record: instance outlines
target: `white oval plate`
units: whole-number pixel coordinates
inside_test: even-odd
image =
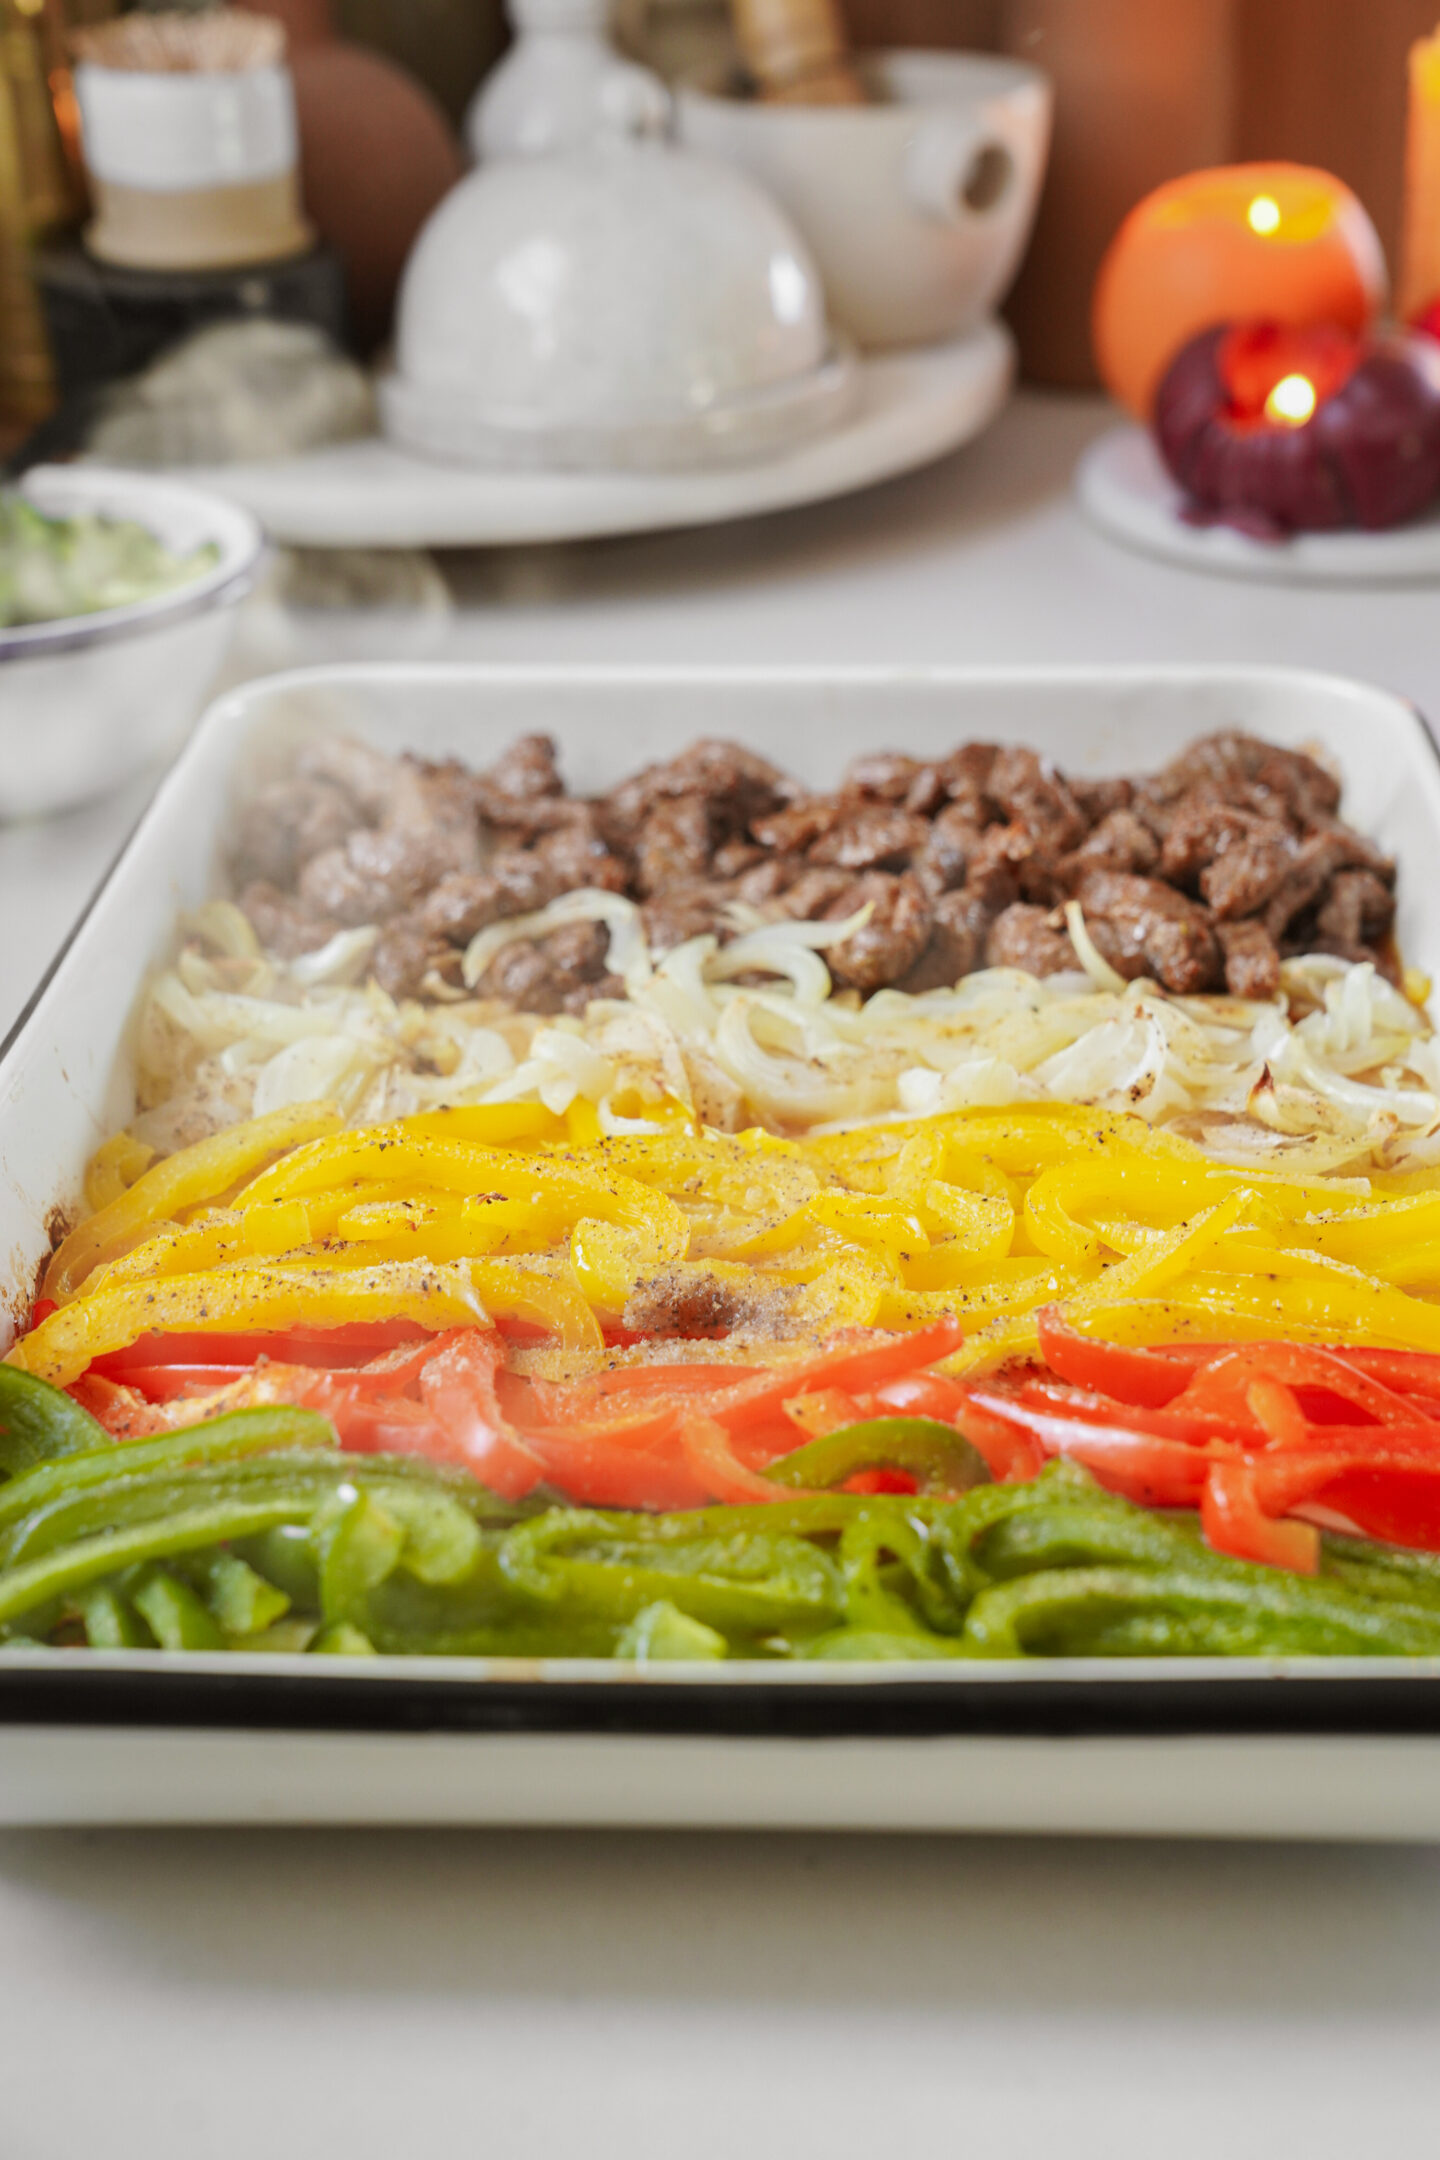
[[[1002,325],[988,321],[954,343],[864,357],[853,411],[829,433],[760,464],[680,473],[550,473],[488,471],[428,461],[376,437],[328,447],[285,461],[187,471],[185,478],[239,503],[259,517],[275,540],[294,545],[349,547],[474,546],[573,540],[712,523],[789,508],[845,494],[928,463],[981,433],[1005,403],[1013,373],[1013,343]]]
[[[1166,471],[1147,431],[1135,425],[1110,430],[1087,449],[1076,468],[1075,489],[1082,510],[1106,536],[1157,558],[1194,569],[1257,580],[1323,585],[1428,583],[1440,579],[1440,506],[1408,524],[1377,532],[1353,530],[1304,534],[1273,543],[1256,540],[1228,526],[1189,524],[1181,514],[1184,497]]]

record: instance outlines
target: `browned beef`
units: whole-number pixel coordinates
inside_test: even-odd
[[[430,824],[396,824],[356,830],[343,845],[314,856],[302,869],[298,883],[300,897],[313,912],[332,915],[340,922],[356,925],[381,922],[415,904],[446,875],[478,870],[480,857],[478,835],[471,827]]]
[[[985,791],[1009,821],[1025,826],[1046,854],[1056,858],[1076,847],[1085,835],[1088,823],[1061,775],[1032,751],[1010,746],[999,751],[990,769]]]
[[[809,848],[808,861],[854,870],[909,867],[912,857],[923,848],[931,830],[924,819],[897,807],[877,804],[856,807]]]
[[[1276,894],[1291,871],[1300,845],[1283,828],[1271,820],[1256,820],[1260,829],[1225,849],[1199,873],[1200,893],[1219,920],[1236,920],[1259,914]]]
[[[1083,779],[1070,775],[1067,780],[1070,791],[1085,818],[1093,824],[1098,824],[1114,810],[1131,807],[1135,794],[1135,783],[1124,776],[1100,779]]]
[[[1015,968],[1040,977],[1078,968],[1079,964],[1062,918],[1058,928],[1052,911],[1022,902],[1011,905],[999,915],[989,929],[984,951],[986,966]]]
[[[972,821],[965,803],[946,802],[931,824],[923,847],[916,856],[913,866],[927,891],[935,895],[957,888],[964,882],[969,865],[982,843],[982,828]]]
[[[1262,1001],[1272,999],[1278,991],[1280,978],[1280,955],[1262,922],[1218,922],[1216,929],[1224,956],[1225,986],[1233,996]]]
[[[1174,991],[1229,986],[1254,997],[1273,994],[1281,951],[1326,950],[1392,967],[1393,865],[1337,819],[1339,788],[1314,759],[1230,731],[1199,740],[1161,772],[1133,779],[1071,780],[1029,749],[971,742],[926,761],[889,749],[854,760],[837,792],[811,795],[767,760],[734,744],[706,739],[590,801],[566,795],[549,737],[523,737],[485,772],[383,754],[339,738],[306,747],[295,784],[257,795],[241,823],[235,863],[258,934],[274,951],[307,951],[345,923],[381,925],[376,978],[411,990],[430,965],[447,966],[477,930],[580,888],[600,887],[641,901],[649,940],[661,951],[699,933],[730,937],[735,903],[781,918],[840,920],[869,902],[871,919],[831,957],[836,982],[867,992],[893,981],[912,989],[951,983],[988,961],[1049,972],[1075,963],[1056,908],[1078,892],[1097,946],[1125,976],[1152,975]],[[517,945],[494,963],[508,995],[553,1011],[591,996],[603,976],[583,924],[570,942]]]
[[[850,807],[840,795],[812,796],[791,806],[752,820],[750,830],[755,840],[763,846],[778,853],[801,854],[840,825]]]
[[[1365,869],[1387,884],[1394,882],[1394,867],[1367,842],[1344,826],[1330,825],[1312,832],[1296,849],[1288,868],[1265,907],[1264,919],[1272,937],[1283,945],[1300,917],[1320,906],[1330,881],[1340,870]]]
[[[902,979],[920,958],[929,940],[933,915],[921,885],[910,873],[894,875],[881,871],[868,871],[850,881],[823,911],[824,919],[840,922],[867,905],[872,911],[867,921],[840,944],[827,948],[824,956],[834,982],[842,988],[854,988],[865,994]]]
[[[960,891],[945,892],[932,900],[932,925],[929,939],[919,958],[898,985],[910,994],[953,986],[983,963],[984,937],[989,925],[988,911]]]
[[[263,947],[282,959],[292,959],[323,946],[342,926],[333,919],[314,913],[297,896],[283,892],[265,881],[254,881],[242,892],[240,904]]]
[[[647,942],[654,951],[664,953],[696,936],[712,934],[723,937],[730,934],[724,911],[733,893],[714,881],[701,879],[670,885],[646,901],[641,910]]]
[[[694,795],[661,799],[647,812],[635,843],[636,883],[645,896],[665,891],[670,885],[703,877],[709,872],[715,839],[710,806],[704,797]]]
[[[1077,849],[1065,857],[1058,870],[1064,883],[1074,886],[1092,869],[1107,869],[1131,874],[1150,875],[1156,870],[1161,853],[1154,836],[1140,818],[1128,807],[1118,807],[1108,812],[1100,819]]]
[[[1223,954],[1206,910],[1159,880],[1100,871],[1085,877],[1078,893],[1092,940],[1105,959],[1128,979],[1150,974],[1172,992],[1188,995],[1218,988],[1223,977]]]
[[[330,781],[298,779],[269,784],[246,805],[239,819],[234,861],[236,882],[266,881],[282,888],[293,885],[303,865],[316,854],[341,845],[364,819],[354,799]]]
[[[1394,895],[1374,872],[1365,868],[1338,871],[1332,879],[1325,903],[1318,911],[1316,923],[1322,950],[1360,956],[1362,948],[1373,945],[1386,936],[1392,927],[1395,910]]]
[[[674,759],[645,768],[604,797],[606,827],[622,839],[633,838],[654,804],[668,797],[698,795],[709,801],[718,832],[731,837],[803,793],[799,785],[766,759],[731,742],[702,738]]]
[[[542,1014],[582,1010],[595,997],[612,994],[614,979],[607,976],[608,933],[600,923],[584,922],[565,926],[538,940],[518,939],[501,949],[475,987],[475,996],[502,1000],[523,1011]]]
[[[862,795],[897,804],[905,804],[917,775],[922,769],[918,759],[898,752],[884,751],[862,755],[852,760],[846,768],[842,783],[842,793]]]
[[[426,976],[451,949],[427,927],[423,911],[395,917],[381,932],[371,957],[371,971],[380,988],[397,1000],[420,997]]]
[[[452,873],[441,879],[424,900],[418,914],[432,940],[464,945],[480,930],[500,920],[537,911],[571,887],[537,852],[512,849],[495,856],[484,873]]]

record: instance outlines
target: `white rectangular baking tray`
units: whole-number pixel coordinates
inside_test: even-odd
[[[1408,1661],[1046,1662],[946,1669],[728,1667],[637,1675],[613,1665],[377,1660],[352,1667],[306,1659],[12,1651],[0,1656],[0,1822],[564,1822],[1383,1837],[1440,1835],[1440,1665]],[[1028,743],[1082,774],[1155,766],[1203,731],[1238,726],[1287,745],[1318,744],[1344,775],[1347,815],[1401,859],[1401,946],[1417,966],[1440,966],[1440,762],[1420,715],[1383,691],[1293,670],[617,670],[343,667],[278,677],[230,694],[208,714],[0,1056],[0,1285],[7,1330],[27,1303],[54,1209],[75,1199],[85,1157],[132,1107],[126,1024],[145,970],[171,950],[177,912],[220,888],[234,790],[285,766],[305,734],[343,726],[385,748],[487,761],[520,731],[554,733],[573,786],[593,789],[704,734],[729,734],[823,784],[858,750],[889,746],[931,754],[971,737]]]

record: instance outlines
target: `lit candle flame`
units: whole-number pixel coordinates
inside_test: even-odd
[[[1317,400],[1314,384],[1302,374],[1289,374],[1276,383],[1266,399],[1264,409],[1267,418],[1282,425],[1299,426],[1308,421],[1315,411]]]
[[[1266,195],[1259,195],[1252,200],[1247,211],[1248,222],[1254,232],[1262,236],[1273,234],[1279,227],[1281,220],[1280,207],[1273,197]]]

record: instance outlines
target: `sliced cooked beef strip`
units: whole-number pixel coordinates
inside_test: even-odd
[[[1340,785],[1313,759],[1303,752],[1285,750],[1237,731],[1221,731],[1194,742],[1155,779],[1159,798],[1173,803],[1197,786],[1211,790],[1227,801],[1293,822],[1301,830],[1336,813],[1340,799]]]
[[[995,799],[990,783],[998,760],[1002,754],[999,746],[984,742],[973,742],[962,745],[938,761],[938,769],[949,800],[965,805],[977,824],[1002,816],[1001,806]]]
[[[932,925],[928,942],[908,973],[899,980],[898,988],[913,994],[939,988],[951,988],[983,963],[984,937],[989,924],[989,913],[962,892],[945,892],[932,900]]]
[[[856,870],[875,868],[905,868],[926,843],[931,829],[924,819],[893,806],[874,804],[856,807],[811,846],[808,853],[809,862]]]
[[[1341,869],[1365,869],[1386,883],[1393,882],[1394,868],[1377,850],[1348,828],[1332,825],[1315,831],[1298,845],[1285,875],[1264,907],[1264,920],[1271,935],[1282,947],[1295,920],[1319,904],[1330,881]]]
[[[240,904],[264,949],[283,959],[292,959],[323,946],[343,925],[310,909],[295,895],[286,893],[264,881],[254,881],[242,891]]]
[[[731,889],[709,879],[671,885],[645,902],[641,910],[647,943],[656,953],[664,953],[696,936],[713,935],[724,938],[732,934],[724,911],[733,896]]]
[[[1084,817],[1093,824],[1098,824],[1114,810],[1130,808],[1135,794],[1135,783],[1127,777],[1084,779],[1069,775],[1067,781],[1071,794]]]
[[[646,815],[635,844],[636,882],[642,894],[648,896],[664,892],[669,886],[707,876],[716,840],[708,800],[698,795],[661,799]]]
[[[426,975],[451,949],[428,928],[422,913],[409,913],[395,918],[382,929],[371,958],[371,972],[378,986],[396,1000],[420,997]]]
[[[1264,1001],[1272,999],[1278,991],[1280,982],[1280,956],[1264,925],[1257,921],[1217,922],[1216,929],[1224,957],[1225,987],[1235,997]]]
[[[487,871],[479,873],[449,873],[430,891],[418,911],[430,937],[459,945],[467,943],[480,930],[503,919],[538,911],[569,888],[564,878],[535,851],[511,850],[494,856]]]
[[[627,863],[610,847],[601,831],[599,819],[592,805],[574,802],[566,806],[570,814],[535,842],[533,852],[557,882],[558,892],[586,889],[626,892],[632,877]]]
[[[1159,864],[1160,852],[1156,839],[1141,819],[1126,806],[1106,812],[1078,848],[1061,860],[1057,873],[1062,882],[1073,887],[1092,869],[1108,869],[1130,874],[1151,875]]]
[[[1387,935],[1393,924],[1395,909],[1394,893],[1368,868],[1337,871],[1331,882],[1328,894],[1318,913],[1316,927],[1326,950],[1347,952],[1374,944]]]
[[[1009,745],[996,755],[986,782],[986,793],[998,806],[1006,818],[1029,829],[1038,844],[1058,856],[1076,847],[1085,836],[1088,824],[1062,776],[1035,752]]]
[[[633,839],[653,804],[670,797],[697,795],[709,801],[717,831],[727,838],[743,832],[757,820],[799,797],[804,792],[796,782],[764,758],[733,743],[708,738],[697,741],[676,758],[644,769],[604,796],[606,826],[623,841]]]
[[[920,957],[928,943],[933,919],[930,905],[917,879],[909,873],[894,875],[881,871],[868,871],[855,878],[824,910],[824,919],[840,922],[867,904],[873,910],[868,920],[840,944],[828,947],[823,957],[837,986],[868,993],[903,978]]]
[[[1092,940],[1104,958],[1129,980],[1149,973],[1165,987],[1179,994],[1193,994],[1218,988],[1223,977],[1223,954],[1205,910],[1161,881],[1099,870],[1083,879],[1078,895]]]
[[[545,1014],[582,1009],[594,998],[606,993],[614,979],[607,976],[608,933],[601,924],[586,922],[566,925],[540,940],[517,939],[500,950],[475,986],[476,997],[500,999],[523,1011]]]
[[[982,833],[967,866],[964,889],[996,915],[1021,896],[1021,869],[1032,853],[1031,837],[1025,828],[1015,825],[993,825]]]
[[[1297,851],[1303,846],[1273,820],[1256,820],[1258,830],[1225,849],[1199,873],[1199,892],[1218,920],[1237,920],[1259,914],[1279,891],[1297,859]]]
[[[711,866],[712,874],[721,879],[738,878],[750,869],[768,863],[765,851],[753,842],[737,838],[725,842],[716,850]]]
[[[317,778],[270,783],[246,805],[239,818],[234,863],[236,881],[243,885],[258,880],[284,887],[293,885],[304,863],[317,853],[341,845],[364,820],[355,799],[333,783]]]
[[[1030,750],[974,742],[927,761],[888,749],[853,761],[838,792],[811,796],[766,760],[731,743],[705,740],[590,802],[565,795],[549,737],[524,737],[485,772],[382,754],[341,738],[307,746],[295,785],[261,792],[244,814],[235,862],[258,933],[273,950],[307,951],[345,924],[376,923],[388,932],[376,959],[383,979],[412,985],[423,958],[452,955],[486,924],[540,908],[563,892],[596,886],[642,900],[648,935],[660,950],[702,932],[729,937],[734,902],[775,918],[840,919],[871,899],[875,916],[836,956],[835,980],[863,988],[951,983],[993,954],[1049,969],[1074,963],[1052,910],[1078,890],[1097,945],[1125,974],[1152,973],[1172,989],[1273,982],[1280,948],[1386,959],[1394,866],[1335,818],[1339,789],[1312,758],[1225,731],[1194,744],[1161,773],[1133,780],[1071,781]],[[585,962],[567,988],[555,979],[556,960],[540,948],[496,965],[517,985],[534,974],[540,996],[584,1001],[598,978]]]
[[[299,878],[300,897],[314,912],[330,914],[347,924],[379,923],[415,904],[447,874],[476,871],[481,863],[478,833],[468,826],[425,823],[364,828],[352,834],[343,847],[328,850],[307,862]]]
[[[838,869],[804,866],[783,890],[777,912],[783,917],[801,921],[826,919],[833,904],[841,902],[856,882],[850,874]],[[842,917],[847,911],[842,904],[840,911]]]
[[[992,967],[1012,967],[1040,977],[1076,969],[1079,964],[1067,931],[1055,923],[1053,912],[1036,905],[1018,902],[1005,909],[989,928],[984,950],[985,965]]]
[[[882,751],[864,754],[852,760],[844,772],[841,793],[869,797],[895,804],[905,804],[917,775],[923,770],[919,760],[900,752]]]
[[[936,895],[956,889],[963,884],[970,863],[982,842],[982,828],[973,822],[964,803],[947,802],[931,823],[924,845],[917,855],[913,866],[927,892]]]
[[[402,759],[393,759],[351,736],[325,735],[306,745],[297,756],[296,769],[300,778],[321,780],[339,788],[352,799],[366,820],[378,823],[394,815],[398,798],[410,809],[423,801],[417,772]]]
[[[564,795],[564,783],[558,767],[556,745],[553,738],[538,732],[518,737],[493,764],[477,776],[488,796],[500,796],[508,801],[525,802]]]
[[[765,848],[781,854],[802,854],[840,825],[852,806],[839,794],[811,797],[793,805],[752,820],[750,830],[755,840]]]

